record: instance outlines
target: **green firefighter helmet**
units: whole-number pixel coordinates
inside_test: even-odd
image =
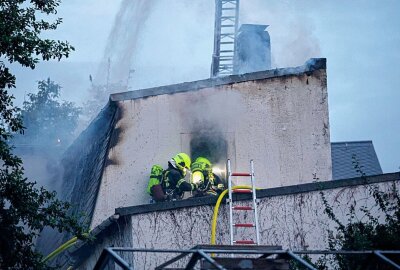
[[[199,171],[204,171],[211,172],[212,168],[212,165],[210,161],[206,158],[202,157],[198,157],[192,165],[191,168],[192,172]]]
[[[191,160],[189,156],[187,154],[183,153],[180,153],[173,157],[173,159],[178,169],[182,171],[184,174],[185,175],[187,170],[190,170],[191,164]]]

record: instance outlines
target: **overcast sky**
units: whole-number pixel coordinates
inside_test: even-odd
[[[328,65],[328,87],[330,118],[331,141],[373,140],[384,173],[399,170],[400,162],[400,105],[400,66],[400,1],[392,0],[332,0],[328,1],[312,0],[241,0],[241,23],[255,23],[268,24],[271,37],[273,60],[273,67],[284,67],[302,65],[309,57],[326,57]],[[132,28],[140,28],[132,66],[135,72],[129,83],[130,88],[134,89],[207,78],[209,74],[213,42],[214,0],[147,0],[150,11],[144,15],[146,19],[138,24],[133,21]],[[68,41],[74,45],[77,50],[69,58],[60,63],[52,62],[38,65],[37,70],[31,71],[14,66],[17,77],[17,89],[15,93],[19,102],[23,101],[25,93],[33,91],[36,87],[36,81],[50,77],[63,86],[63,98],[80,103],[86,98],[86,90],[90,87],[89,74],[97,74],[100,62],[103,58],[108,39],[122,0],[64,0],[59,10],[59,14],[65,21],[56,32],[49,35],[50,37]]]

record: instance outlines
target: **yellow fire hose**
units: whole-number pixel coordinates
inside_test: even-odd
[[[211,245],[215,245],[216,241],[216,231],[218,214],[220,205],[224,197],[228,192],[228,190],[224,190],[219,196],[215,206],[214,209],[212,221],[211,236]],[[75,236],[60,246],[55,250],[48,255],[43,259],[43,262],[46,262],[50,260],[65,250],[72,246],[77,242],[78,238]],[[251,189],[251,186],[245,185],[240,185],[232,187],[232,190],[239,189]],[[83,235],[88,237],[89,232]]]
[[[65,250],[69,248],[75,244],[77,242],[78,238],[76,236],[72,238],[64,243],[48,255],[43,259],[43,262],[46,262],[50,260]],[[86,233],[82,235],[86,236],[85,237],[89,235],[89,233]]]
[[[216,241],[216,232],[217,222],[219,207],[221,203],[223,198],[228,192],[228,190],[224,190],[219,196],[215,206],[214,209],[212,222],[211,233],[211,245],[215,245]],[[245,185],[240,185],[232,187],[232,190],[239,189],[251,189],[251,186]]]

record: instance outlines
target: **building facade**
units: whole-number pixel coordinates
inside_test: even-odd
[[[114,213],[114,209],[119,207],[146,204],[150,198],[145,192],[151,167],[154,163],[166,167],[168,162],[176,153],[183,152],[196,157],[198,149],[215,154],[209,157],[213,163],[223,168],[228,157],[232,162],[234,170],[244,171],[249,170],[249,160],[254,159],[258,188],[269,188],[311,182],[317,179],[331,180],[332,175],[325,59],[313,59],[301,67],[266,71],[129,92],[111,95],[111,100],[118,108],[118,114],[107,155],[107,162],[103,170],[91,227],[95,226]],[[246,184],[241,179],[234,184]]]

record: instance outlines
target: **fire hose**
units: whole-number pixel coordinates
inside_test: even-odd
[[[211,245],[215,245],[216,241],[216,235],[217,221],[219,209],[221,203],[224,197],[228,192],[228,189],[226,189],[220,194],[215,205],[213,214],[211,232]],[[251,189],[251,186],[243,185],[240,185],[232,187],[232,190],[239,189]],[[258,187],[257,190],[259,189]]]
[[[224,190],[219,196],[215,205],[213,213],[211,232],[211,245],[215,245],[216,243],[216,237],[217,221],[219,210],[220,205],[224,197],[228,192],[228,190]],[[77,242],[78,238],[75,236],[60,246],[55,250],[48,255],[43,259],[43,262],[46,262],[57,256],[59,254],[65,250],[66,250],[72,246]],[[251,189],[251,187],[246,185],[240,185],[232,187],[232,190],[239,189]],[[88,236],[90,234],[86,233],[88,234],[84,234],[84,236]]]
[[[46,262],[57,256],[59,254],[65,250],[66,250],[72,246],[77,242],[78,238],[76,236],[67,241],[52,252],[46,256],[43,260],[43,262]],[[89,235],[90,234],[86,233],[82,235],[86,236],[85,237]]]

